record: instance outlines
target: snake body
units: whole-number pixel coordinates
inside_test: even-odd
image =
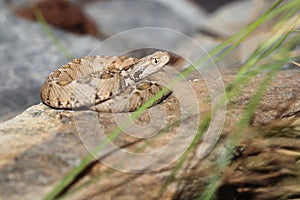
[[[169,53],[159,51],[139,59],[131,57],[103,56],[85,57],[73,60],[69,63],[62,66],[49,75],[41,87],[40,96],[43,103],[53,108],[64,109],[80,109],[85,108],[101,112],[122,112],[133,111],[137,109],[143,104],[148,101],[159,91],[164,87],[153,80],[146,79],[161,70],[170,60]],[[163,100],[172,91],[168,90],[168,92],[160,98],[155,101],[151,106]]]

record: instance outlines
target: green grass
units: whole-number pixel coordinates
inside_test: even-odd
[[[240,69],[234,81],[226,87],[226,94],[227,98],[224,97],[216,107],[212,108],[212,112],[218,112],[218,106],[228,102],[240,94],[241,92],[257,74],[264,74],[264,79],[251,99],[245,109],[238,123],[228,139],[226,143],[227,147],[227,151],[218,159],[217,164],[218,170],[212,178],[208,181],[209,183],[204,191],[199,191],[198,198],[202,200],[214,199],[222,178],[221,172],[228,167],[231,161],[232,155],[240,138],[244,128],[248,127],[251,119],[260,101],[273,78],[283,65],[291,61],[291,52],[299,40],[299,36],[296,34],[291,35],[290,33],[295,33],[294,26],[299,17],[295,19],[295,23],[291,23],[288,27],[286,22],[292,18],[300,8],[300,3],[296,0],[290,1],[285,4],[281,5],[283,1],[279,0],[258,19],[250,25],[239,32],[209,52],[209,56],[205,56],[181,73],[185,77],[195,70],[193,66],[198,66],[205,62],[211,56],[215,58],[216,62],[221,60],[240,45],[251,33],[264,23],[277,17],[277,21],[276,26],[272,29],[273,33],[268,40],[262,43],[250,56]],[[211,113],[204,117],[200,125],[197,133],[192,143],[186,151],[176,163],[169,176],[156,196],[157,199],[161,199],[169,186],[175,181],[175,177],[186,162],[191,152],[196,148],[201,137],[205,132],[209,126],[211,119]],[[79,165],[71,170],[61,181],[44,199],[55,199],[59,197],[68,185],[74,181],[78,175],[90,165],[95,159],[90,153]],[[167,91],[161,91],[149,102],[144,105],[136,112],[131,115],[132,119],[138,118],[147,108],[154,101],[161,96]],[[123,123],[122,127],[118,127],[107,137],[113,141],[120,134],[122,129],[130,124],[130,120]],[[98,148],[93,151],[97,154],[106,147],[107,141],[100,144]],[[54,43],[59,44],[57,39],[51,39]],[[299,55],[295,55],[292,59],[299,59]],[[66,56],[69,56],[66,51],[62,50]],[[180,81],[180,76],[173,81]],[[47,31],[52,38],[53,34]],[[84,190],[84,186],[79,188]],[[43,20],[39,20],[44,24]],[[56,45],[61,49],[60,45]],[[96,180],[100,179],[97,176]],[[69,195],[67,193],[62,195]]]
[[[226,91],[227,101],[229,101],[240,94],[240,93],[256,75],[268,71],[265,75],[265,79],[258,89],[257,91],[248,104],[238,124],[228,140],[227,151],[219,158],[217,163],[219,171],[215,176],[211,178],[210,183],[204,191],[199,196],[200,200],[214,199],[217,190],[221,180],[221,173],[229,164],[233,153],[241,135],[237,134],[244,132],[242,130],[248,127],[251,119],[256,109],[268,86],[276,74],[281,68],[285,64],[290,60],[289,53],[295,46],[299,40],[299,36],[295,36],[288,42],[284,44],[283,43],[286,39],[294,30],[292,25],[289,30],[284,30],[275,34],[268,40],[259,46],[251,55],[239,71],[234,81],[226,87]],[[231,44],[234,48],[229,48],[216,59],[220,60],[227,55],[233,50],[262,23],[269,19],[271,19],[282,12],[288,12],[288,18],[286,14],[277,24],[279,26],[284,23],[299,10],[300,5],[299,2],[293,1],[283,6],[276,9],[276,7],[283,1],[278,1],[260,18],[252,24],[223,43],[210,52],[209,55],[216,55],[229,45]],[[210,117],[206,117],[199,129],[198,133],[190,147],[174,168],[171,174],[158,194],[157,199],[159,199],[166,190],[167,186],[173,182],[176,174],[183,165],[187,158],[189,153],[196,147],[197,143],[208,127],[210,121]],[[259,64],[262,60],[273,55],[281,55],[280,59],[271,60],[263,65]],[[202,58],[196,65],[200,64],[208,58]],[[192,71],[191,68],[186,71]],[[295,22],[299,20],[298,17]]]

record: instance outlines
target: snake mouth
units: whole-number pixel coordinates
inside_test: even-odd
[[[171,57],[168,52],[163,52],[165,55],[161,57],[161,61],[165,63],[166,64],[170,61]]]

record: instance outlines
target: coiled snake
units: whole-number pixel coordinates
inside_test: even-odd
[[[43,103],[53,108],[66,109],[82,109],[86,108],[100,112],[124,112],[133,111],[137,109],[146,102],[164,87],[155,81],[147,80],[148,77],[162,69],[170,60],[169,53],[159,51],[139,59],[131,57],[103,56],[85,57],[76,59],[69,63],[62,66],[50,74],[41,87],[40,96]],[[158,103],[171,93],[171,89],[160,98],[155,101],[151,106]]]

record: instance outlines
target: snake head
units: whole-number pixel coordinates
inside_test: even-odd
[[[129,74],[131,78],[137,81],[150,75],[160,70],[168,63],[170,59],[170,55],[166,52],[164,52],[158,51],[150,55],[144,57],[137,61],[137,63],[135,63]]]

